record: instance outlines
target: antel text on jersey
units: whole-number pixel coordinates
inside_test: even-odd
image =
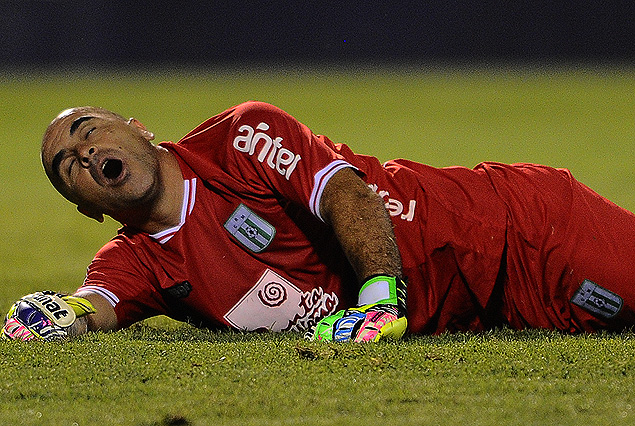
[[[253,156],[257,148],[258,143],[262,142],[257,158],[259,162],[267,165],[278,172],[288,180],[301,158],[301,156],[287,149],[282,147],[282,137],[277,137],[273,139],[265,133],[270,127],[267,123],[261,122],[255,129],[263,131],[256,134],[254,128],[246,124],[239,127],[238,131],[245,133],[237,135],[233,142],[233,147],[239,151]]]

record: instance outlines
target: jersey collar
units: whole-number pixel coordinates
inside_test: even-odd
[[[153,234],[148,235],[159,243],[163,244],[170,240],[180,229],[184,224],[187,217],[191,213],[195,203],[197,178],[184,179],[184,189],[180,220],[179,224],[175,226]]]

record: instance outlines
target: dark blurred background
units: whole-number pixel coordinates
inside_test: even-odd
[[[255,1],[237,2],[110,2],[102,0],[69,1],[61,0],[0,0],[0,68],[38,68],[55,66],[208,65],[315,63],[369,63],[388,64],[406,62],[538,62],[585,61],[630,64],[635,58],[635,4],[632,0],[614,1],[463,1],[445,0],[418,1],[296,2]]]

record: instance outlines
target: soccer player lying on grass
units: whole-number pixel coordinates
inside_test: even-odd
[[[63,111],[47,128],[42,145],[42,160],[46,173],[56,189],[86,215],[101,222],[106,214],[123,224],[122,230],[95,255],[84,281],[73,297],[40,292],[23,298],[9,310],[3,334],[12,339],[52,339],[93,330],[115,330],[158,314],[212,328],[306,332],[312,339],[342,341],[374,341],[387,337],[400,338],[407,326],[411,333],[439,333],[445,331],[480,330],[503,325],[518,329],[532,327],[576,332],[626,328],[635,324],[635,216],[605,199],[574,179],[567,170],[529,164],[482,163],[473,169],[459,167],[435,168],[401,159],[382,164],[375,158],[354,153],[346,146],[317,135],[290,115],[268,104],[248,101],[207,120],[177,142],[150,143],[154,136],[139,122],[99,108],[85,107]]]

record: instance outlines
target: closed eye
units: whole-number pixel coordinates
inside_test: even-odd
[[[88,139],[89,135],[96,129],[96,127],[92,127],[86,134],[84,138],[87,139]]]

